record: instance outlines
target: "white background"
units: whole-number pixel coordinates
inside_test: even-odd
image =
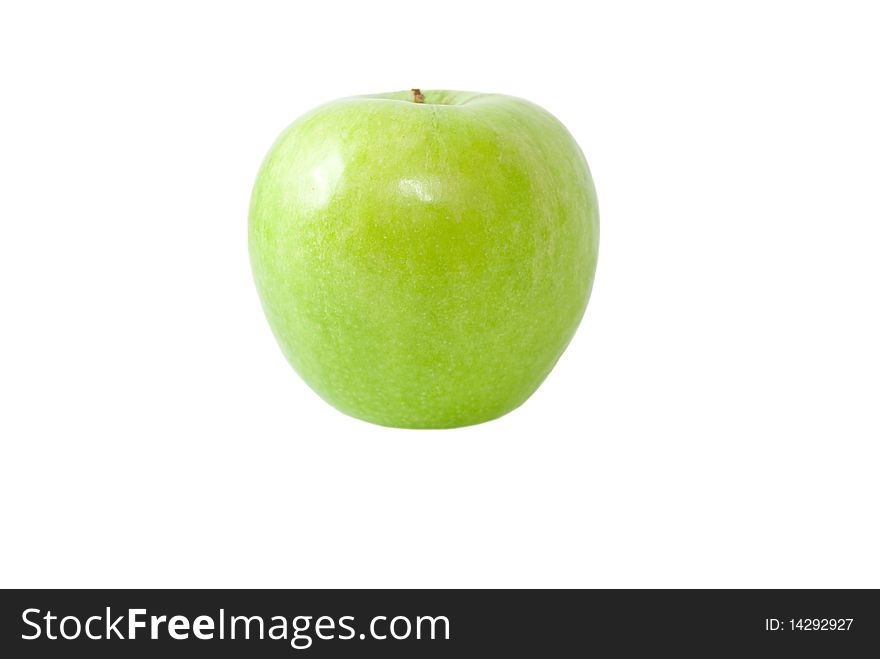
[[[10,4],[0,10],[0,333],[0,555],[0,586],[374,587],[843,587],[880,586],[878,519],[880,436],[880,21],[871,3],[383,2],[325,2]],[[592,167],[602,211],[602,240],[593,300],[573,342],[545,384],[524,406],[499,421],[462,430],[425,432],[382,429],[345,417],[318,399],[286,364],[270,333],[252,283],[246,247],[246,213],[256,169],[276,135],[299,114],[334,97],[415,87],[503,92],[536,101],[560,118],[579,141]]]

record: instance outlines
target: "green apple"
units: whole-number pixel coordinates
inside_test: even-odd
[[[598,243],[598,207],[590,172],[581,150],[564,126],[546,111],[526,100],[495,94],[416,90],[336,100],[305,114],[284,131],[268,153],[256,180],[250,207],[249,248],[256,285],[270,325],[288,361],[321,397],[350,416],[391,427],[444,428],[474,424],[497,418],[522,404],[548,375],[572,337],[585,311],[595,272]]]

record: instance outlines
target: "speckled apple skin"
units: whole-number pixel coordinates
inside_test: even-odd
[[[268,321],[287,359],[304,380],[327,402],[349,415],[381,425],[414,428],[447,428],[480,423],[499,417],[523,403],[545,379],[571,339],[585,311],[596,267],[599,229],[597,199],[586,160],[576,142],[560,122],[537,105],[504,95],[424,90],[425,103],[414,103],[411,91],[343,99],[322,106],[297,119],[274,143],[257,176],[250,207],[249,248],[255,281]]]

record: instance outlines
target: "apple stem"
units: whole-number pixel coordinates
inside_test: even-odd
[[[413,103],[424,103],[424,97],[420,89],[416,88],[411,89],[413,96]]]

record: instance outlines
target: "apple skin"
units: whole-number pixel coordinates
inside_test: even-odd
[[[496,419],[523,403],[548,375],[572,337],[585,311],[596,268],[599,229],[596,193],[584,155],[564,126],[546,111],[525,100],[502,95],[427,90],[418,104],[410,91],[342,99],[326,104],[299,118],[280,135],[261,166],[253,191],[249,217],[249,249],[256,286],[271,327],[289,363],[324,400],[353,417],[389,427],[450,428]]]

